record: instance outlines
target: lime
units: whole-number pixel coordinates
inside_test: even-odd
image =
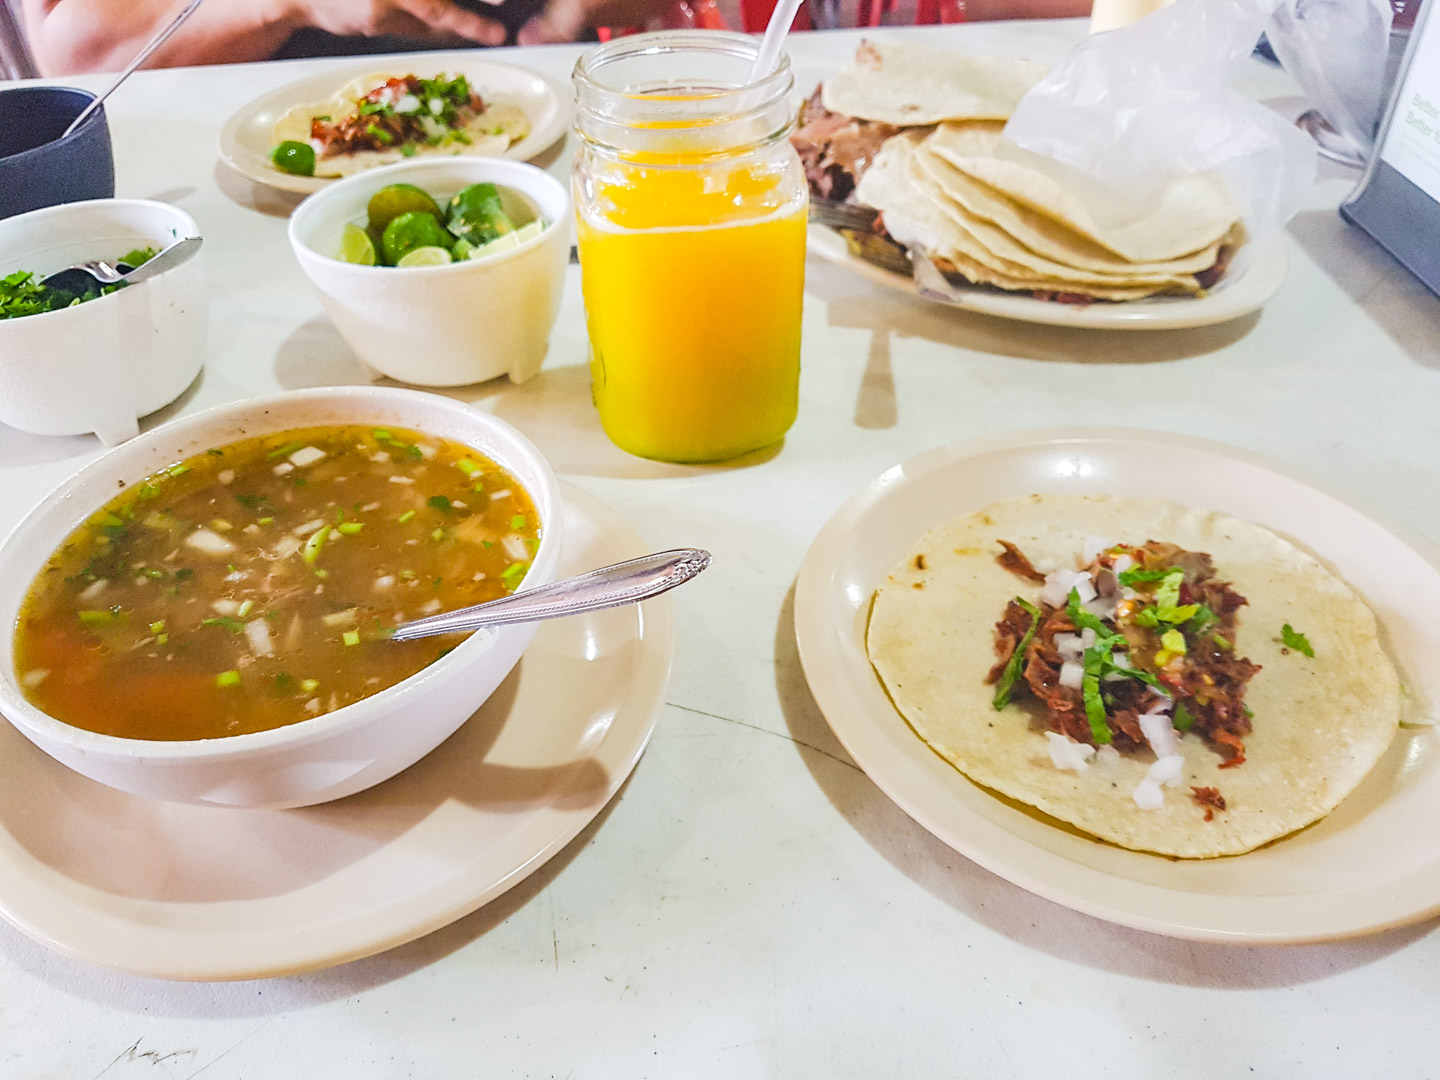
[[[297,175],[312,176],[315,170],[316,156],[314,148],[307,143],[288,140],[280,143],[271,151],[271,160],[277,169]]]
[[[393,218],[385,227],[382,237],[381,250],[387,263],[394,265],[408,253],[418,248],[430,246],[448,248],[454,241],[433,214],[421,211],[410,211]]]
[[[467,258],[471,251],[475,250],[475,245],[466,239],[462,238],[455,242],[451,249],[451,252],[455,261],[461,261]]]
[[[396,267],[426,267],[450,264],[453,260],[450,251],[444,247],[434,246],[423,246],[414,249],[406,254],[396,262]]]
[[[433,198],[423,190],[413,185],[401,183],[387,186],[381,189],[372,196],[368,205],[368,222],[372,230],[382,232],[394,218],[409,212],[422,212],[432,214],[438,221],[442,216],[440,208]]]
[[[498,188],[492,183],[485,182],[471,185],[457,193],[449,202],[447,224],[451,232],[474,243],[483,243],[514,230],[514,225],[504,210]]]
[[[374,266],[377,261],[376,249],[370,237],[365,230],[354,224],[346,224],[342,233],[339,258],[348,263]]]
[[[503,235],[469,252],[467,257],[471,259],[482,259],[520,246],[543,232],[546,226],[543,221],[537,220],[528,223],[512,232]]]
[[[474,260],[487,258],[519,246],[520,242],[517,238],[517,234],[512,232],[490,241],[475,249],[469,254],[468,258]]]

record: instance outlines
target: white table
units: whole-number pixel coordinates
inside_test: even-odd
[[[1035,898],[967,862],[910,821],[849,760],[808,695],[791,632],[791,583],[813,534],[847,495],[886,466],[926,448],[983,432],[1066,423],[1150,425],[1224,441],[1321,475],[1440,539],[1440,304],[1334,213],[1351,174],[1324,173],[1309,205],[1289,227],[1290,277],[1261,315],[1212,329],[1154,334],[1077,334],[966,316],[878,290],[812,259],[807,285],[801,415],[779,454],[745,468],[680,468],[633,459],[607,443],[590,404],[578,276],[574,269],[544,374],[524,388],[497,381],[459,393],[535,438],[562,475],[620,509],[655,547],[698,544],[716,553],[715,569],[674,597],[680,642],[666,709],[636,776],[601,820],[525,884],[463,921],[395,951],[313,975],[255,983],[189,986],[119,976],[68,960],[0,925],[0,1077],[156,1078],[573,1076],[598,1077],[1433,1076],[1440,1044],[1440,939],[1428,925],[1334,946],[1258,949],[1192,945],[1117,928]],[[204,232],[214,297],[211,353],[202,379],[178,412],[293,387],[360,381],[362,373],[305,284],[284,239],[289,200],[249,186],[216,164],[215,136],[227,115],[260,92],[324,67],[320,61],[142,73],[110,105],[120,195],[171,199],[194,215]],[[0,427],[0,537],[57,482],[98,454],[95,440],[33,438]],[[1054,61],[1085,32],[1081,22],[926,29],[929,38]],[[799,36],[791,50],[807,87],[854,49],[854,33]],[[1290,115],[1301,107],[1293,82],[1256,62],[1243,88]],[[564,78],[579,51],[570,47],[513,53],[516,61]],[[1135,410],[1135,388],[1165,409]]]

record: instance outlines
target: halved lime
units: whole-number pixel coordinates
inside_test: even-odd
[[[512,232],[503,235],[469,252],[467,257],[472,260],[486,258],[520,246],[544,231],[546,225],[543,221],[537,220],[528,223]]]
[[[422,211],[410,211],[399,215],[389,222],[382,235],[381,250],[388,264],[395,265],[407,254],[418,248],[430,246],[448,249],[455,240],[431,213]]]
[[[409,212],[423,212],[433,215],[438,221],[442,215],[441,209],[433,198],[423,190],[413,185],[401,183],[389,185],[379,190],[370,200],[368,206],[368,221],[373,230],[382,231],[397,217]]]
[[[445,265],[453,261],[450,251],[443,247],[435,246],[423,246],[410,251],[396,263],[396,267],[423,267]]]
[[[342,232],[339,257],[345,262],[363,265],[375,265],[377,258],[376,249],[370,237],[364,229],[354,224],[346,224]]]
[[[474,260],[487,258],[519,246],[518,233],[512,232],[503,235],[480,246],[469,253],[468,258]]]

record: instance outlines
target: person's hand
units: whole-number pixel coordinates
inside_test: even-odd
[[[676,7],[675,0],[549,0],[544,10],[524,24],[517,36],[517,42],[522,45],[558,43],[575,41],[588,28],[598,26],[646,26],[652,18],[663,17]]]
[[[294,22],[342,36],[400,35],[439,44],[450,44],[460,40],[490,45],[504,44],[505,30],[501,24],[459,6],[451,0],[290,0]]]

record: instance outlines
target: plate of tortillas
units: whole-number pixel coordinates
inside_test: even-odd
[[[1121,191],[1051,158],[1025,150],[1003,137],[1004,123],[1025,93],[1045,75],[1045,67],[1017,57],[967,56],[916,44],[867,41],[841,70],[825,81],[806,105],[793,140],[805,166],[818,221],[810,230],[810,250],[879,284],[988,315],[1072,327],[1165,329],[1214,324],[1256,311],[1280,287],[1287,267],[1281,238],[1249,242],[1234,199],[1217,173],[1188,174],[1141,192]]]
[[[941,841],[1004,878],[1052,901],[1126,926],[1196,940],[1274,944],[1345,938],[1417,921],[1440,912],[1440,839],[1414,825],[1440,813],[1440,732],[1436,728],[1440,553],[1433,544],[1273,465],[1217,443],[1140,430],[1056,429],[1010,433],[939,448],[888,468],[846,502],[817,535],[795,583],[795,632],[802,665],[818,706],[852,758],[895,803]],[[1143,645],[1144,585],[1129,609],[1091,620],[1104,592],[1045,598],[1057,573],[1078,582],[1117,551],[1157,553],[1189,609],[1161,613],[1161,639],[1181,652],[1163,660]],[[994,674],[1015,597],[1037,609],[1036,620],[1065,616],[1073,627],[1123,625],[1127,644],[1079,639],[1085,675],[1073,692],[1032,666],[1066,645],[1043,628],[1008,651],[1025,659],[1020,687],[998,695]],[[1091,647],[1129,651],[1123,672],[1096,657],[1092,726],[1114,724],[1114,736],[1085,745],[1055,734],[1053,706],[1067,693],[1089,713]],[[1248,681],[1239,753],[1212,737],[1201,714],[1232,688],[1220,674],[1232,656]],[[1144,685],[1171,697],[1168,749],[1142,719],[1143,740],[1122,740],[1124,686]],[[1231,592],[1223,661],[1210,659],[1203,631],[1185,622],[1205,604],[1192,580],[1224,581]],[[1175,770],[1163,783],[1155,774],[1166,754]],[[1218,677],[1186,681],[1210,661]],[[1162,580],[1162,574],[1138,569],[1127,580]],[[1007,546],[1036,562],[1008,559]]]

